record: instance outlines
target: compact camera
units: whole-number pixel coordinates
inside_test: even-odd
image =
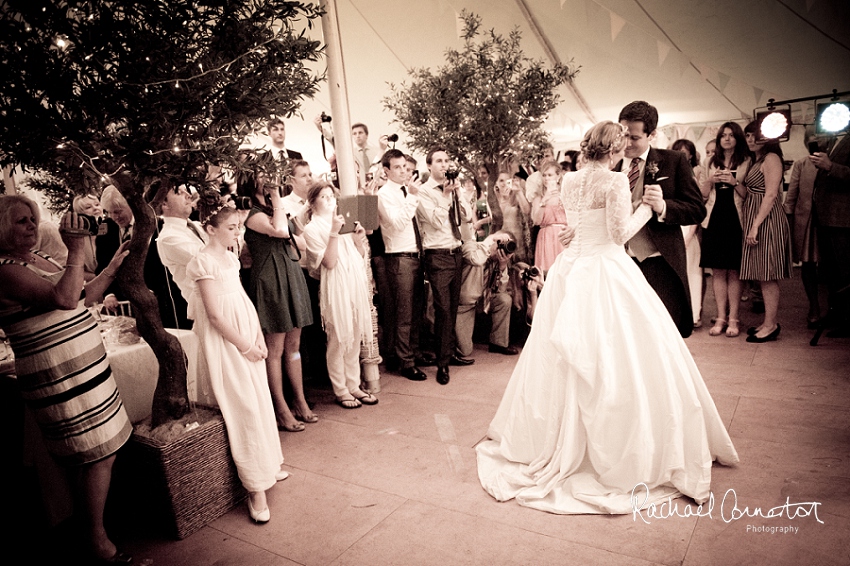
[[[324,112],[322,112],[321,115],[321,122],[325,122],[329,123],[332,121],[332,117],[328,115]]]
[[[445,177],[447,182],[452,182],[456,180],[459,176],[460,172],[458,168],[454,167],[450,167],[445,173]]]
[[[399,138],[398,134],[395,133],[387,136],[387,141],[391,143],[395,143],[398,142]]]
[[[517,246],[516,242],[512,240],[506,241],[499,241],[497,244],[497,249],[502,250],[507,256],[516,252]]]
[[[540,275],[539,269],[535,266],[531,266],[526,268],[521,272],[521,276],[522,280],[527,282],[536,277]]]

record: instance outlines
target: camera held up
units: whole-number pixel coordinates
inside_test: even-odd
[[[387,141],[391,143],[395,143],[399,141],[399,137],[397,133],[394,133],[387,136]]]
[[[512,240],[508,240],[506,241],[499,241],[497,244],[497,249],[502,250],[506,256],[515,253],[517,248],[517,244]]]
[[[332,121],[332,117],[328,115],[324,112],[322,112],[321,115],[321,122],[325,122],[329,123]]]

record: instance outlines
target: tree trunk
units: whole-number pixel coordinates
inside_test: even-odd
[[[495,190],[499,175],[499,165],[495,162],[489,162],[485,164],[488,174],[488,184],[487,199],[491,214],[490,234],[495,232],[501,230],[503,223],[503,214],[499,202],[499,198]]]
[[[159,312],[157,298],[146,285],[144,279],[144,266],[149,246],[156,224],[155,214],[143,199],[144,189],[127,176],[115,176],[113,181],[130,206],[134,216],[134,227],[128,255],[118,273],[117,280],[120,289],[131,302],[135,316],[138,332],[153,350],[159,364],[159,374],[152,405],[152,429],[174,419],[179,419],[189,411],[189,402],[187,386],[187,358],[178,339],[164,328]]]

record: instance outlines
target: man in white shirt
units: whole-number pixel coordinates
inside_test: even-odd
[[[416,365],[416,356],[418,348],[418,333],[415,328],[420,322],[423,312],[422,294],[415,292],[417,281],[421,276],[419,246],[415,217],[419,202],[419,184],[408,176],[405,156],[400,150],[392,149],[383,154],[382,163],[388,179],[378,192],[378,206],[381,229],[386,251],[384,256],[388,281],[395,309],[394,328],[386,328],[385,331],[395,333],[394,351],[386,354],[398,357],[401,375],[413,381],[426,380],[426,375]]]
[[[434,147],[427,153],[426,161],[430,174],[428,181],[421,186],[416,217],[420,230],[425,272],[432,291],[435,315],[434,328],[438,383],[447,384],[450,378],[448,364],[469,365],[475,360],[459,357],[453,354],[455,347],[454,324],[457,314],[463,264],[462,245],[460,226],[468,220],[468,214],[460,204],[457,194],[460,184],[456,175],[450,182],[446,175],[450,165],[449,156],[443,147]]]
[[[181,185],[173,190],[168,190],[158,212],[162,218],[162,224],[159,233],[155,238],[156,248],[162,265],[166,267],[182,296],[181,310],[185,310],[185,304],[192,292],[193,285],[186,273],[186,266],[206,244],[206,235],[201,225],[189,219],[195,206],[195,200],[186,185]],[[180,297],[173,297],[176,306]],[[179,326],[188,329],[188,324]],[[182,317],[178,312],[178,323]]]

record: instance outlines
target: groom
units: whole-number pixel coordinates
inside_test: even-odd
[[[618,121],[629,130],[625,156],[613,169],[627,174],[632,192],[632,201],[635,207],[643,200],[652,206],[654,214],[648,222],[627,244],[626,249],[635,260],[649,283],[659,296],[673,319],[682,337],[687,338],[692,332],[694,322],[691,308],[686,268],[686,253],[681,226],[699,224],[706,214],[702,196],[686,157],[682,152],[651,148],[649,143],[655,139],[658,116],[656,108],[644,101],[636,101],[624,106],[619,115]]]

